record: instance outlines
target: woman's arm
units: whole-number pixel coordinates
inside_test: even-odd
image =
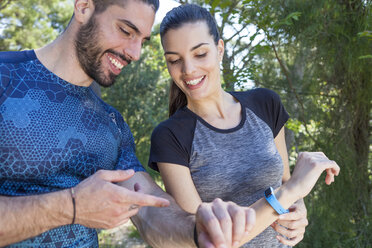
[[[182,209],[192,214],[196,214],[197,218],[206,220],[210,220],[198,225],[197,223],[199,242],[206,244],[211,232],[209,229],[214,230],[214,235],[219,234],[225,238],[221,243],[226,243],[230,245],[227,247],[238,247],[243,237],[248,235],[252,228],[254,220],[254,216],[251,209],[247,207],[242,207],[232,202],[225,202],[220,199],[216,199],[210,203],[202,203],[191,177],[190,170],[184,166],[166,163],[157,163],[164,182],[167,193],[173,196]]]
[[[193,182],[189,168],[180,165],[165,163],[158,163],[159,170],[161,174],[167,192],[172,195],[181,208],[190,213],[195,213],[198,207],[202,202]],[[272,223],[277,220],[278,216],[273,210],[271,206],[267,204],[266,199],[262,198],[251,206],[256,211],[257,217],[255,226],[248,236],[249,240],[252,239],[268,227]],[[288,181],[290,177],[288,158],[285,142],[284,131],[284,126],[275,139],[275,143],[283,161],[284,167],[283,180]],[[290,206],[294,202],[289,202]]]
[[[287,182],[290,178],[290,172],[288,155],[285,138],[285,129],[283,126],[282,128],[274,140],[276,147],[281,157],[283,164],[283,170],[282,183],[283,183]]]
[[[167,192],[172,195],[181,208],[190,213],[195,213],[197,209],[202,202],[196,189],[191,177],[190,171],[187,167],[179,165],[166,163],[157,163]],[[244,243],[252,239],[264,230],[278,218],[278,215],[267,202],[265,198],[262,198],[249,207],[253,208],[256,212],[256,223],[250,233],[245,236]],[[297,199],[291,199],[289,194],[283,193],[287,191],[283,188],[280,192],[283,197],[278,196],[278,191],[276,195],[279,201],[283,199],[282,205],[289,206]],[[228,232],[226,239],[234,241],[241,241],[232,237],[232,233]],[[232,220],[225,220],[229,223],[224,224],[228,226],[232,226]],[[225,230],[229,230],[226,226]]]
[[[243,236],[244,231],[248,232],[254,224],[255,219],[254,212],[245,208],[246,212],[240,207],[233,203],[228,203],[217,200],[210,203],[202,203],[195,214],[191,214],[184,211],[178,206],[171,196],[167,194],[158,186],[155,183],[147,173],[143,172],[137,172],[131,179],[118,184],[131,190],[164,198],[169,200],[170,206],[166,208],[141,207],[137,215],[132,217],[132,219],[144,239],[154,248],[195,247],[194,238],[194,230],[195,224],[198,228],[199,238],[199,245],[202,247],[227,247],[223,234],[228,231],[221,229],[220,223],[223,219],[222,215],[226,209],[231,211],[231,216],[242,217],[236,222],[241,227],[246,226],[247,230],[243,230],[239,241]],[[243,221],[244,225],[240,225]],[[230,233],[232,228],[230,226]]]
[[[290,213],[282,215],[280,220],[275,221],[271,226],[279,233],[284,236],[277,235],[277,237],[280,242],[286,245],[294,246],[300,242],[304,238],[305,229],[308,224],[307,215],[307,210],[305,205],[303,199],[299,199],[299,200],[289,207]],[[287,182],[290,178],[290,172],[288,156],[287,148],[285,138],[285,129],[283,126],[278,134],[274,139],[276,147],[282,159],[283,165],[283,172],[282,183]]]
[[[275,195],[278,200],[284,208],[289,208],[293,203],[307,195],[311,190],[319,177],[325,169],[327,172],[326,183],[329,184],[334,181],[334,176],[338,174],[340,169],[334,161],[330,161],[323,153],[300,153],[296,167],[290,180],[277,189]],[[164,163],[157,163],[165,183],[166,189],[175,199],[178,204],[187,211],[193,212],[201,202],[194,185],[188,168],[180,165]],[[245,236],[242,244],[248,242],[277,220],[279,216],[266,201],[267,200],[263,197],[251,206],[256,212],[256,224],[248,235]],[[235,241],[229,233],[224,235],[230,235],[227,239]],[[232,225],[230,220],[226,219],[225,222],[230,222],[225,225]]]
[[[187,212],[195,214],[199,206],[202,202],[200,197],[192,180],[189,168],[184,166],[166,163],[158,163],[158,167],[165,186],[166,192],[173,196],[177,203]]]

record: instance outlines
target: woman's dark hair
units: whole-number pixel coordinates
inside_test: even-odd
[[[163,38],[166,33],[171,29],[178,29],[183,25],[189,23],[194,23],[198,22],[203,21],[207,24],[209,30],[209,34],[212,36],[215,43],[217,45],[220,38],[216,22],[212,15],[209,12],[209,11],[202,7],[194,4],[185,4],[177,7],[168,12],[164,18],[160,26],[160,34],[163,45]],[[187,100],[185,95],[174,82],[171,82],[170,90],[169,103],[169,116],[173,115],[176,111],[182,107],[187,105]]]

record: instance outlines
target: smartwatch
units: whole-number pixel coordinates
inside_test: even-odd
[[[265,197],[267,201],[272,207],[279,215],[287,213],[289,213],[289,211],[288,209],[284,209],[276,198],[274,194],[274,191],[272,187],[271,187],[266,190],[265,191]]]

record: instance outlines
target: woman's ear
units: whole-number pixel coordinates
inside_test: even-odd
[[[224,53],[224,43],[222,39],[221,38],[218,42],[217,47],[218,52],[219,60],[222,61]]]
[[[83,24],[87,23],[94,12],[94,5],[92,1],[93,0],[75,0],[74,11],[75,18],[79,23]]]

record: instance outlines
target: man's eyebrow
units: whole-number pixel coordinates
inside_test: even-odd
[[[119,19],[119,21],[125,24],[135,31],[136,34],[138,35],[142,35],[141,31],[137,28],[137,26],[130,21],[125,19]],[[150,36],[148,36],[143,39],[147,40],[150,40]]]
[[[190,51],[192,51],[204,45],[208,45],[210,43],[201,43],[191,48]],[[179,54],[176,52],[168,51],[164,53],[164,55],[171,54],[177,54],[175,55]]]

